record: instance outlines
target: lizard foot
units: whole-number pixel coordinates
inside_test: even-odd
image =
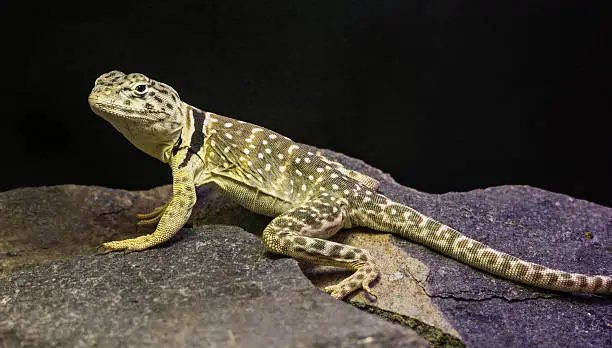
[[[140,214],[136,214],[136,216],[139,220],[137,223],[138,226],[148,225],[155,224],[160,220],[167,207],[169,203],[167,203],[163,205],[155,208],[152,212]]]
[[[342,299],[349,294],[361,288],[363,288],[365,292],[375,300],[377,298],[370,288],[369,284],[377,278],[379,274],[379,272],[375,264],[371,262],[367,262],[357,269],[357,270],[354,274],[335,285],[325,287],[324,291],[328,293],[333,297],[337,299]]]
[[[149,248],[158,244],[155,240],[151,238],[151,235],[144,235],[139,237],[115,241],[107,242],[102,244],[102,248],[111,251],[124,251],[128,252],[135,251],[140,251]]]

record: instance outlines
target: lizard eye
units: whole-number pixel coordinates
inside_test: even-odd
[[[147,94],[148,90],[148,86],[145,84],[139,84],[134,87],[135,94],[136,94],[139,96],[143,96]]]

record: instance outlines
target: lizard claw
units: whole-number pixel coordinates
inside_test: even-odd
[[[115,250],[105,248],[104,243],[95,246],[94,249],[95,250],[94,255],[104,255],[112,252]]]
[[[367,295],[373,300],[371,301],[377,301],[378,297],[377,296],[372,290],[369,285],[363,284],[362,285],[362,286]]]

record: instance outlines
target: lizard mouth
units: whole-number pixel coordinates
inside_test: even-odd
[[[114,118],[120,118],[138,120],[147,120],[152,122],[156,122],[160,120],[160,117],[154,117],[153,115],[163,114],[163,112],[150,110],[142,108],[130,108],[107,102],[103,102],[94,97],[89,97],[89,103],[92,111],[103,118],[108,118],[105,116],[111,116]]]

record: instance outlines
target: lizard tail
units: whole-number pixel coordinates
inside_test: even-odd
[[[493,274],[525,284],[547,289],[568,292],[601,294],[612,295],[612,277],[600,275],[587,275],[556,270],[534,263],[528,262],[491,248],[462,234],[454,229],[425,216],[410,207],[394,202],[382,195],[372,195],[367,203],[362,206],[364,212],[355,216],[359,225],[382,231],[393,233],[428,247],[459,261]]]

